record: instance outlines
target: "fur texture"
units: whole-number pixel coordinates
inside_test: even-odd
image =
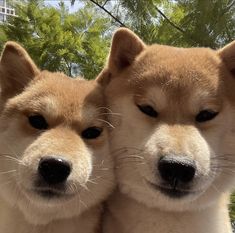
[[[98,77],[98,81],[106,88],[105,94],[108,106],[117,116],[110,119],[115,128],[112,133],[111,138],[112,155],[115,159],[118,184],[118,189],[108,202],[108,211],[104,225],[105,233],[225,233],[232,232],[229,220],[228,211],[229,195],[234,186],[235,142],[234,120],[235,86],[234,74],[235,66],[235,42],[218,51],[205,48],[178,48],[154,44],[149,46],[145,44],[132,32],[127,29],[119,29],[114,35],[107,65]],[[162,170],[162,160],[167,161],[167,169]],[[176,180],[175,173],[180,176]],[[187,168],[192,169],[187,174]],[[177,168],[171,169],[172,164]]]
[[[23,48],[14,42],[8,42],[5,46],[1,57],[0,66],[1,96],[0,137],[0,232],[9,233],[54,233],[80,233],[91,233],[98,232],[102,208],[101,204],[112,190],[113,182],[112,161],[109,156],[108,133],[106,117],[107,114],[101,87],[94,81],[86,81],[80,78],[71,79],[61,73],[53,73],[46,71],[40,71]],[[59,161],[66,161],[72,168],[66,181],[62,184],[47,184],[39,173],[41,161],[49,156],[54,159],[59,157]],[[90,134],[85,131],[94,127],[98,128],[102,134],[92,138]],[[46,121],[47,127],[43,129],[37,129],[46,124],[42,121]],[[34,121],[30,120],[35,116]]]

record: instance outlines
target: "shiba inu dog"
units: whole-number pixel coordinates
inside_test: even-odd
[[[121,117],[111,117],[112,123],[115,127],[111,136],[111,150],[115,160],[118,185],[118,189],[112,196],[108,203],[108,211],[104,225],[104,233],[228,233],[232,233],[228,212],[229,195],[234,185],[235,158],[234,154],[235,144],[235,116],[234,112],[235,96],[235,42],[217,51],[206,48],[179,48],[154,44],[149,46],[128,29],[119,29],[114,35],[107,65],[98,77],[98,81],[107,88],[105,92],[109,109]]]
[[[109,147],[107,142],[106,111],[101,87],[94,81],[86,81],[79,78],[73,80],[61,73],[53,73],[46,71],[40,71],[23,48],[14,42],[8,42],[3,51],[0,62],[1,100],[0,135],[0,233],[80,233],[93,233],[98,232],[101,209],[100,204],[111,191],[113,185],[112,164],[109,154]]]

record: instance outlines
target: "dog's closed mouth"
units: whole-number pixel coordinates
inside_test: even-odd
[[[168,188],[170,189],[166,188],[160,187],[159,190],[166,195],[172,198],[180,198],[187,195],[192,194],[188,191],[183,191],[176,188]]]
[[[148,181],[147,182],[150,186],[156,190],[158,190],[168,196],[172,198],[180,198],[194,193],[193,191],[187,190],[183,190],[179,188],[175,187],[167,187],[159,185],[156,184]]]
[[[65,191],[67,190],[61,190],[48,187],[49,188],[37,188],[33,190],[35,193],[45,198],[51,198],[49,199],[56,198],[68,198],[76,194],[74,193],[69,193]]]
[[[62,196],[64,194],[55,191],[53,190],[47,189],[49,190],[38,190],[37,193],[38,193],[42,196],[46,198],[58,198]]]

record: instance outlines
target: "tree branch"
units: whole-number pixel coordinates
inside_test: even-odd
[[[227,6],[226,11],[229,11],[231,8],[235,3],[235,1],[231,1],[229,5]]]
[[[186,36],[193,42],[199,44],[201,43],[198,41],[197,41],[189,35],[188,35],[186,31],[181,28],[169,19],[157,6],[156,8],[157,12],[173,27],[182,33]]]
[[[115,16],[110,12],[103,6],[101,5],[97,2],[93,0],[90,0],[90,1],[104,11],[110,16],[123,27],[125,27],[127,26],[123,23]]]
[[[107,3],[109,0],[106,0],[103,4],[102,6],[104,7]]]
[[[185,31],[177,25],[170,20],[157,6],[156,9],[157,11],[168,23],[179,31],[183,33],[185,33]]]

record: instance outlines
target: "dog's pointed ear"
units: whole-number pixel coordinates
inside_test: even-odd
[[[39,74],[39,70],[26,51],[18,44],[14,42],[7,42],[4,48],[1,56],[0,65],[0,76],[1,90],[1,94],[6,97],[10,97],[15,95],[21,92],[24,88],[33,78]]]
[[[235,41],[232,42],[220,49],[218,51],[219,56],[220,56],[227,67],[231,73],[234,77],[235,79]]]
[[[108,59],[107,65],[97,78],[98,82],[104,85],[108,83],[112,77],[125,69],[131,65],[139,54],[143,51],[146,46],[142,40],[135,34],[130,30],[125,28],[121,28],[116,31],[113,36],[110,53]]]

